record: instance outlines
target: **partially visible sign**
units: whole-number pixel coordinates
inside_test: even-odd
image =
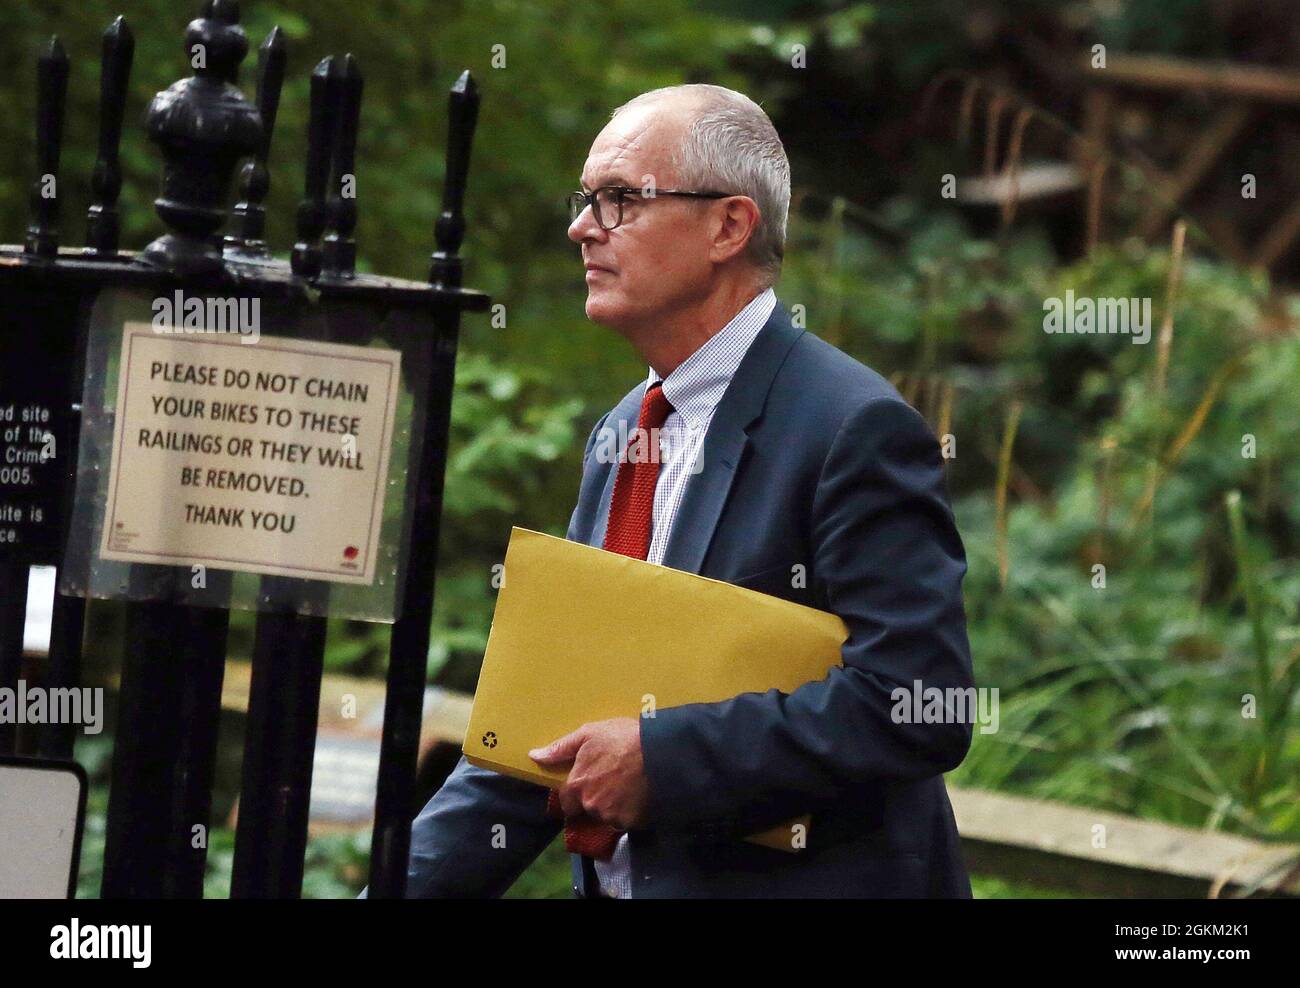
[[[0,550],[5,558],[16,559],[54,561],[58,546],[62,469],[63,461],[54,455],[61,434],[66,434],[62,408],[58,402],[33,394],[29,388],[21,398],[19,388],[5,387],[0,406]]]
[[[74,344],[79,295],[70,289],[58,295],[47,291],[30,291],[6,286],[8,307],[0,330],[5,356],[0,362],[0,560],[51,565],[58,563],[63,539],[64,486],[69,458],[75,450],[71,415]]]
[[[79,763],[0,755],[0,854],[0,899],[46,899],[73,898],[75,891],[85,813],[86,775]]]
[[[173,565],[202,565],[222,569],[364,585],[374,581],[399,381],[399,351],[261,336],[254,344],[240,335],[164,333],[143,322],[127,322],[123,330],[111,468],[100,555],[105,559]]]

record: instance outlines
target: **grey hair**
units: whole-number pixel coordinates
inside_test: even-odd
[[[695,100],[695,113],[680,147],[675,149],[672,160],[680,183],[686,188],[701,191],[717,191],[750,197],[760,210],[760,222],[747,247],[747,258],[762,272],[765,287],[770,287],[779,277],[783,257],[790,197],[790,170],[786,152],[774,125],[761,107],[742,93],[716,85],[687,84],[660,88],[641,94],[614,110],[611,120],[623,110],[667,97],[686,96]]]

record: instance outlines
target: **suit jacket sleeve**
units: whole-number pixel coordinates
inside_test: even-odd
[[[872,400],[845,420],[829,450],[813,497],[810,548],[816,580],[822,581],[832,611],[845,620],[849,633],[842,650],[842,665],[823,680],[784,694],[776,690],[743,694],[726,701],[666,708],[640,721],[643,756],[650,791],[650,826],[745,834],[783,821],[882,781],[923,779],[953,769],[968,751],[972,724],[946,716],[943,723],[900,723],[891,713],[895,688],[968,688],[973,684],[961,589],[966,557],[946,498],[939,447],[920,414],[898,398]]]
[[[501,896],[559,832],[560,822],[545,816],[547,789],[472,765],[462,756],[455,770],[413,821],[406,896],[412,898]],[[584,485],[593,482],[590,459],[599,431],[606,420],[603,416],[590,433],[584,455]],[[569,527],[568,538],[575,539],[581,519],[576,508]]]
[[[547,796],[544,788],[468,764],[463,755],[455,770],[412,823],[407,898],[499,897],[507,891],[519,875],[558,834],[559,823],[544,816]]]

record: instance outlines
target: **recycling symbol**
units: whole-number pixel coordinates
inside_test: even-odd
[[[482,743],[485,747],[492,748],[496,747],[497,743],[497,737],[495,733],[491,731],[487,731],[482,738]]]

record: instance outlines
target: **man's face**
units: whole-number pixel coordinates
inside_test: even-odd
[[[714,271],[708,253],[710,223],[708,205],[688,198],[668,196],[644,200],[638,193],[625,199],[622,224],[609,232],[599,228],[591,207],[584,210],[568,229],[569,238],[580,245],[588,293],[585,314],[594,322],[617,329],[642,325],[685,306],[703,294]],[[593,143],[581,176],[585,192],[611,184],[641,189],[649,175],[655,188],[679,189],[671,163],[672,150],[679,144],[689,117],[680,104],[664,101],[623,111],[602,130]]]

